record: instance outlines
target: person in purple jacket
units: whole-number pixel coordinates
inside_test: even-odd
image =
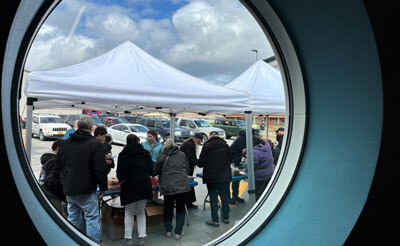
[[[253,151],[254,163],[255,185],[255,189],[256,201],[258,200],[265,189],[271,178],[273,174],[275,168],[274,161],[271,148],[268,142],[266,142],[262,139],[254,135],[253,136]]]

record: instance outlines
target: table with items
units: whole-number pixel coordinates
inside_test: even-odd
[[[248,177],[244,170],[241,171],[237,169],[235,169],[233,170],[232,181],[238,181],[247,179]],[[203,210],[205,210],[205,204],[210,202],[208,199],[209,195],[208,192],[204,200],[203,205]],[[197,173],[196,176],[202,178],[203,178],[203,173]]]

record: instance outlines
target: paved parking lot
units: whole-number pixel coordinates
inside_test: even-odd
[[[189,209],[189,215],[190,225],[185,225],[184,230],[185,235],[179,242],[165,237],[164,234],[161,220],[152,224],[148,225],[148,230],[146,242],[147,245],[203,245],[215,239],[231,228],[242,219],[244,215],[248,212],[250,208],[248,203],[234,205],[230,205],[231,209],[231,223],[228,225],[221,223],[219,228],[212,227],[205,224],[205,220],[210,218],[210,209],[208,203],[203,211],[203,204],[204,200],[207,195],[207,190],[206,185],[203,184],[201,179],[196,177],[195,180],[198,181],[199,185],[195,187],[197,201],[194,203],[200,207],[197,209]],[[53,140],[40,141],[38,138],[32,138],[32,160],[31,167],[36,178],[40,177],[39,176],[41,166],[40,162],[40,158],[43,153],[50,151]],[[103,241],[102,245],[125,245],[124,240],[111,240],[106,233],[103,233]],[[241,196],[248,202],[248,196],[246,191],[247,181],[241,181]],[[123,145],[117,145],[113,144],[112,149],[113,155],[118,156],[119,152],[123,149]],[[108,178],[115,177],[115,169],[113,169],[108,176]],[[202,168],[196,168],[194,173],[198,173],[202,172]],[[229,145],[235,140],[233,139],[226,141]],[[198,154],[201,150],[201,146],[198,151]]]

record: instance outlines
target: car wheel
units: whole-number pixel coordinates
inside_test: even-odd
[[[45,141],[46,139],[46,138],[42,130],[40,130],[39,135],[40,142],[41,141]]]
[[[231,137],[231,135],[226,135],[226,139],[230,139]]]

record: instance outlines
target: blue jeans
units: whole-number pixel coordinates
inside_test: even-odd
[[[83,213],[86,224],[86,234],[90,237],[99,242],[101,241],[100,235],[99,212],[98,202],[98,198],[95,192],[89,194],[72,196],[66,196],[67,201],[68,205],[67,209],[68,211],[68,220],[78,229],[80,225],[82,220],[82,211]]]
[[[218,209],[218,195],[220,196],[222,205],[221,214],[222,212],[221,216],[225,219],[229,219],[229,215],[230,209],[229,204],[230,194],[230,190],[229,188],[230,182],[221,182],[219,183],[215,183],[207,184],[208,194],[209,192],[210,201],[211,213],[212,221],[217,222],[219,222]]]

